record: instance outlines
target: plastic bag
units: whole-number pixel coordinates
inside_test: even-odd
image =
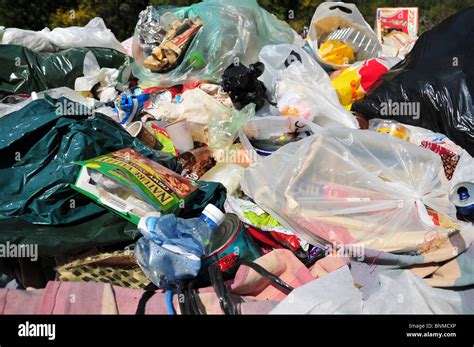
[[[187,7],[172,8],[166,7],[144,11],[141,15],[134,35],[133,50],[135,61],[133,72],[145,85],[173,86],[191,80],[220,81],[224,70],[232,63],[237,61],[247,66],[257,61],[258,53],[262,47],[268,44],[302,42],[301,38],[288,25],[258,6],[255,0],[207,0]],[[181,53],[179,65],[167,73],[154,73],[142,66],[145,58],[151,54],[151,50],[160,42],[159,38],[163,33],[159,25],[161,18],[165,14],[169,17],[173,15],[180,19],[191,18],[202,21],[203,26],[195,36],[187,49]],[[158,42],[149,42],[149,37],[143,34],[147,30],[158,38]],[[166,19],[164,27],[174,19]]]
[[[251,144],[250,140],[265,140],[274,137],[281,136],[288,133],[307,133],[312,134],[321,130],[319,126],[314,123],[304,119],[296,117],[269,116],[267,117],[256,117],[247,122],[243,128],[239,132],[239,138],[242,145],[247,151],[247,156],[255,161],[263,159],[266,156],[258,154],[256,150]]]
[[[400,138],[403,140],[416,144],[421,147],[426,148],[439,155],[442,160],[447,180],[452,180],[451,179],[463,150],[443,134],[435,133],[427,129],[403,124],[392,120],[380,119],[374,118],[369,121],[369,129],[374,131],[381,132]]]
[[[38,255],[51,257],[56,256],[70,256],[75,253],[81,251],[90,250],[91,248],[115,244],[123,242],[133,242],[136,230],[136,226],[111,212],[104,212],[104,213],[91,217],[84,221],[68,225],[40,225],[30,223],[20,218],[12,218],[0,219],[0,240],[1,244],[13,244],[38,245]]]
[[[23,46],[35,52],[56,52],[63,49],[78,47],[97,47],[114,49],[125,54],[125,49],[115,37],[111,30],[107,28],[102,18],[96,17],[89,21],[87,25],[83,27],[74,26],[65,28],[56,28],[52,30],[46,28],[40,31],[34,31],[15,28],[7,28],[2,39],[2,44],[13,44]]]
[[[0,167],[0,220],[11,217],[18,217],[31,223],[40,224],[66,225],[90,219],[104,213],[104,209],[70,187],[79,173],[80,167],[73,162],[83,160],[124,148],[130,147],[173,170],[177,168],[178,164],[175,158],[168,154],[153,151],[131,136],[119,125],[107,117],[94,112],[85,106],[64,98],[56,99],[45,96],[45,98],[32,101],[20,109],[0,118],[0,130],[5,136],[0,139],[0,151],[4,159]]]
[[[169,101],[161,102],[151,108],[147,109],[147,113],[151,115],[158,120],[176,120],[183,119],[196,124],[207,125],[212,113],[215,108],[221,105],[211,96],[199,88],[195,88],[190,90],[187,90],[181,94],[181,101],[177,103],[173,101]]]
[[[341,2],[322,2],[317,8],[311,21],[308,40],[315,53],[317,60],[322,63],[335,69],[349,66],[349,63],[332,63],[327,58],[323,58],[320,51],[320,46],[329,38],[336,41],[341,40],[349,45],[354,52],[355,56],[355,62],[377,57],[381,51],[381,46],[375,34],[360,12],[354,4]],[[328,35],[338,32],[334,37]]]
[[[275,153],[247,169],[241,182],[242,190],[266,211],[274,216],[284,225],[293,229],[296,235],[311,244],[335,243],[340,244],[363,243],[379,249],[398,249],[390,241],[399,238],[412,239],[412,233],[422,239],[430,231],[447,232],[434,224],[438,221],[429,217],[433,213],[456,220],[455,210],[447,195],[448,187],[440,158],[436,154],[417,146],[386,135],[363,130],[325,129],[324,132],[285,146]],[[408,249],[417,249],[420,245],[413,242]]]
[[[474,108],[472,100],[474,93],[474,72],[472,59],[474,55],[474,37],[471,33],[474,29],[474,9],[470,8],[447,19],[432,30],[422,34],[409,55],[389,72],[382,76],[380,86],[362,100],[353,104],[352,109],[369,119],[376,118],[383,118],[392,119],[403,123],[423,127],[447,135],[450,139],[474,156]]]
[[[74,89],[77,91],[91,91],[96,84],[101,84],[97,90],[101,102],[109,102],[115,99],[117,95],[117,91],[115,89],[120,72],[118,69],[110,68],[101,68],[92,52],[87,52],[84,59],[83,76],[76,79]]]
[[[265,70],[260,78],[264,83],[267,89],[267,96],[278,105],[278,110],[270,109],[270,114],[277,115],[284,114],[303,118],[313,121],[322,127],[337,126],[344,126],[350,128],[359,128],[358,123],[355,117],[342,106],[327,74],[303,49],[293,45],[268,45],[261,50],[259,57],[261,62],[265,64]]]
[[[243,175],[244,168],[239,165],[232,163],[218,163],[203,175],[200,179],[202,181],[220,182],[226,189],[228,195],[232,195],[239,189],[240,185],[240,180]]]
[[[85,57],[88,52],[92,52],[96,59],[100,67],[115,68],[121,70],[130,65],[129,57],[117,51],[106,48],[72,48],[55,53],[36,53],[24,47],[15,45],[0,45],[0,64],[2,68],[0,72],[0,94],[12,94],[37,92],[60,87],[74,88],[75,80],[79,77],[83,76],[84,62]]]
[[[209,147],[213,149],[213,151],[218,150],[224,150],[231,146],[236,138],[239,131],[245,123],[246,124],[255,114],[255,104],[249,104],[241,110],[232,109],[220,104],[216,104],[212,112],[208,121],[208,127]]]

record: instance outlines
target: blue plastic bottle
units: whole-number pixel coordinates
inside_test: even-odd
[[[157,213],[148,214],[140,220],[138,227],[143,236],[137,243],[135,249],[135,255],[138,263],[148,278],[156,285],[161,288],[167,288],[174,287],[180,280],[196,277],[201,267],[201,257],[205,255],[212,234],[224,218],[224,214],[214,205],[208,204],[199,218],[186,219],[178,218],[172,214],[162,216]]]

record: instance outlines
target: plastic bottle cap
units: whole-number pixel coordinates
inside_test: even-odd
[[[225,217],[225,215],[222,211],[212,204],[208,204],[202,212],[203,216],[204,215],[214,222],[217,226],[221,224]]]
[[[467,200],[471,197],[470,196],[466,187],[463,187],[459,188],[457,192],[458,192],[460,200],[462,201]]]

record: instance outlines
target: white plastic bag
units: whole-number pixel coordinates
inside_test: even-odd
[[[96,58],[92,52],[89,52],[85,54],[83,69],[83,77],[78,77],[75,81],[75,91],[91,91],[94,86],[99,83],[100,85],[97,91],[101,102],[108,102],[112,101],[116,98],[118,93],[115,89],[120,72],[118,69],[110,68],[100,68]]]
[[[390,138],[383,134],[362,130],[330,129],[298,142],[286,145],[276,152],[247,169],[241,182],[242,190],[264,209],[270,213],[284,225],[291,227],[300,238],[312,244],[338,243],[342,244],[361,243],[377,249],[396,250],[395,246],[385,244],[394,234],[405,235],[409,240],[415,232],[419,240],[429,232],[447,233],[444,229],[436,226],[428,213],[427,208],[456,222],[456,211],[448,196],[448,185],[439,156],[432,152],[396,138]],[[404,251],[418,249],[421,244],[414,243],[404,247]]]
[[[318,61],[335,69],[349,66],[351,64],[333,64],[322,59],[319,53],[319,47],[328,35],[339,29],[352,28],[359,32],[356,36],[355,43],[350,44],[355,51],[355,60],[359,61],[377,57],[380,55],[382,48],[374,32],[370,26],[365,20],[355,4],[350,3],[332,2],[324,2],[319,5],[316,10],[311,21],[308,41],[314,52]]]
[[[240,180],[243,175],[244,168],[239,165],[232,163],[218,163],[203,175],[199,180],[204,181],[218,182],[224,185],[226,189],[227,196],[234,194],[240,186]]]
[[[56,52],[57,50],[53,43],[49,39],[50,31],[47,27],[40,31],[34,31],[15,28],[7,28],[4,33],[2,40],[2,44],[11,44],[20,45],[28,48],[36,52]]]
[[[75,26],[64,28],[56,28],[52,30],[45,28],[39,32],[14,28],[7,28],[2,39],[2,44],[14,44],[24,46],[36,52],[55,52],[59,50],[75,47],[97,47],[110,48],[125,53],[124,48],[115,37],[111,30],[107,28],[102,18],[94,17],[85,27],[79,27]]]
[[[265,46],[260,52],[259,59],[265,66],[264,72],[259,79],[266,85],[268,98],[278,104],[278,110],[270,109],[273,115],[296,113],[291,115],[311,120],[323,127],[338,127],[359,128],[357,120],[351,113],[342,106],[327,74],[312,57],[302,49],[296,46],[287,44]]]
[[[462,182],[470,182],[474,184],[474,158],[470,156],[470,155],[467,151],[463,150],[463,152],[461,156],[455,171],[452,179],[450,182],[452,187]]]
[[[181,96],[181,102],[177,103],[173,101],[167,101],[161,102],[157,105],[151,108],[147,109],[147,113],[151,115],[158,120],[175,120],[184,119],[191,122],[203,125],[207,125],[210,117],[214,109],[219,106],[219,103],[211,96],[199,88],[193,88],[195,89],[186,90]]]

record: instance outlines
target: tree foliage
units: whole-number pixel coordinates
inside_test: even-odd
[[[40,30],[47,26],[52,28],[74,25],[82,26],[95,16],[99,16],[103,18],[107,26],[112,30],[119,40],[123,40],[132,35],[139,13],[149,4],[160,6],[186,6],[199,1],[197,0],[69,0],[47,1],[13,0],[0,0],[0,25],[35,30]],[[391,7],[412,6],[419,7],[420,17],[420,33],[429,29],[447,17],[463,9],[474,5],[474,0],[350,0],[356,4],[368,23],[373,26],[375,21],[376,7]],[[287,21],[296,31],[301,32],[305,26],[309,26],[312,17],[316,8],[322,1],[314,0],[258,0],[259,4],[280,19]]]

